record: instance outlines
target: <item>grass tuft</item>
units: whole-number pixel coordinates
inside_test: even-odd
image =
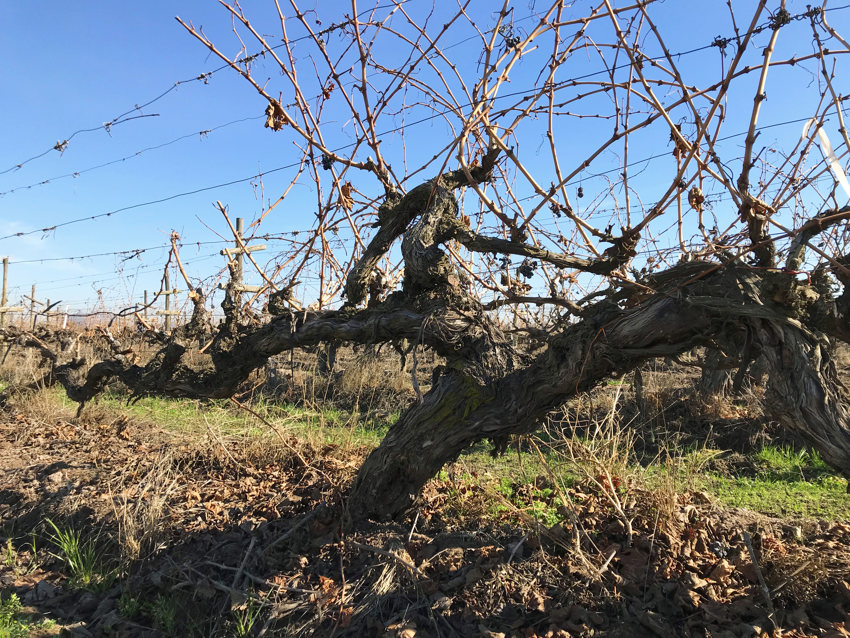
[[[53,530],[50,539],[62,553],[52,555],[65,563],[70,573],[70,586],[88,589],[107,584],[107,577],[102,571],[95,540],[83,540],[81,532],[72,528],[61,529],[50,519],[44,520]]]

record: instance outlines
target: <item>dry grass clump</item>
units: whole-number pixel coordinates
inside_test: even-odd
[[[262,434],[264,435],[245,436],[238,443],[239,455],[245,462],[257,467],[263,467],[269,465],[276,465],[286,467],[305,463],[301,460],[310,453],[310,446],[303,440],[285,435],[283,440],[272,434]]]
[[[698,483],[710,464],[722,452],[708,447],[705,441],[684,443],[685,435],[670,424],[659,425],[659,421],[664,421],[664,401],[679,401],[673,397],[674,389],[666,379],[670,374],[658,374],[660,383],[651,382],[644,385],[645,398],[657,408],[651,415],[641,414],[630,401],[625,383],[618,383],[598,389],[594,395],[572,403],[563,409],[561,418],[550,421],[544,428],[541,437],[532,440],[539,446],[538,456],[556,487],[560,486],[561,499],[567,508],[565,477],[591,488],[605,500],[622,525],[627,541],[633,534],[633,525],[636,518],[649,516],[655,528],[662,529],[677,524],[683,501],[689,498],[688,494],[700,487]]]
[[[23,391],[19,393],[12,393],[9,398],[19,421],[24,422],[35,428],[52,428],[62,423],[66,423],[73,420],[76,413],[76,404],[70,402],[64,394],[48,387],[32,391]]]
[[[411,367],[413,356],[407,357],[407,364],[403,370],[400,356],[392,349],[386,347],[377,351],[357,352],[350,348],[340,348],[337,353],[335,364],[330,371],[319,368],[319,354],[301,352],[285,357],[278,357],[271,361],[266,370],[265,392],[279,401],[320,411],[330,408],[352,413],[358,419],[364,415],[382,417],[397,412],[408,404],[414,397]],[[418,358],[420,363],[417,378],[421,386],[428,383],[430,371],[421,362],[426,359],[430,362],[434,355],[426,357],[420,353]]]
[[[577,476],[582,481],[595,487],[609,502],[623,525],[627,545],[631,543],[633,513],[628,511],[633,507],[632,489],[642,483],[634,453],[636,433],[630,423],[624,423],[619,414],[619,404],[621,397],[621,386],[617,385],[610,402],[609,410],[604,417],[596,420],[589,426],[578,427],[578,420],[561,422],[557,430],[550,425],[544,429],[549,459],[538,450],[541,461],[547,466],[552,477],[567,475]],[[564,490],[560,489],[564,506],[568,506],[564,496]]]
[[[109,486],[113,512],[117,525],[118,543],[123,564],[129,564],[147,557],[154,553],[162,540],[166,538],[168,531],[169,505],[178,489],[177,473],[171,453],[166,451],[160,453],[151,465],[140,476],[134,471],[127,471],[117,476]]]
[[[340,390],[350,395],[361,396],[380,391],[385,393],[398,394],[406,394],[410,392],[411,386],[411,379],[410,374],[401,369],[400,362],[397,357],[386,357],[376,353],[364,353],[347,365],[340,375],[338,383]]]
[[[712,420],[745,419],[759,419],[765,416],[763,403],[764,399],[764,388],[760,386],[751,386],[734,396],[730,395],[716,394],[705,396],[693,397],[697,402],[693,409],[705,417]]]

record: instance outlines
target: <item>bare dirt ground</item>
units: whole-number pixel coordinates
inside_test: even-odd
[[[34,618],[52,617],[58,623],[32,635],[189,636],[541,636],[850,636],[850,524],[834,522],[776,520],[745,511],[722,510],[701,492],[666,496],[633,489],[619,514],[599,487],[579,483],[570,489],[569,524],[547,527],[516,508],[494,508],[494,493],[475,481],[452,478],[452,472],[429,483],[418,507],[403,521],[352,528],[345,514],[345,491],[366,451],[288,441],[228,448],[179,438],[149,424],[92,407],[79,421],[38,419],[10,403],[0,414],[0,537],[9,538],[0,570],[0,591],[16,592]],[[61,528],[77,529],[96,542],[103,577],[81,588],[49,541],[48,518]],[[542,475],[529,490],[544,490],[549,482]],[[632,521],[631,539],[622,514]],[[752,538],[752,554],[743,539]]]

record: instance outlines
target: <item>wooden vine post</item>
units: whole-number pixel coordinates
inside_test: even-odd
[[[237,309],[241,304],[241,293],[256,293],[262,290],[263,286],[244,285],[243,280],[243,262],[245,254],[262,251],[266,249],[265,243],[252,246],[247,246],[244,241],[243,233],[244,227],[244,221],[242,217],[236,218],[235,247],[222,249],[220,254],[227,257],[230,265],[231,278],[228,284],[219,284],[218,288],[226,291],[233,296],[232,301]]]
[[[33,283],[31,290],[31,296],[25,296],[24,299],[30,302],[30,309],[31,329],[34,331],[40,315],[45,314],[50,302],[47,299],[47,303],[37,300],[35,294],[36,287]],[[45,307],[45,310],[40,310],[36,307]]]
[[[165,297],[165,310],[158,311],[157,314],[165,317],[164,322],[164,331],[169,334],[171,330],[171,317],[179,314],[179,310],[171,310],[170,297],[181,292],[179,289],[171,289],[170,284],[170,278],[168,273],[166,271],[164,278],[164,289],[162,293],[159,293]]]
[[[22,312],[26,309],[22,306],[7,306],[8,299],[7,294],[7,284],[9,260],[7,256],[2,259],[3,266],[2,285],[2,295],[0,298],[0,327],[5,326],[6,320],[6,314],[12,312]]]

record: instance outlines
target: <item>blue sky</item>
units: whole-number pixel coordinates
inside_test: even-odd
[[[3,3],[2,18],[8,33],[0,42],[4,63],[0,69],[0,110],[3,114],[0,171],[43,152],[78,130],[98,127],[123,113],[151,115],[73,137],[63,153],[55,151],[0,176],[0,192],[15,190],[0,197],[0,235],[27,231],[245,177],[287,163],[281,140],[262,127],[264,103],[228,70],[213,75],[207,84],[190,80],[150,106],[136,112],[133,107],[153,99],[175,84],[222,65],[174,20],[178,14],[225,41],[223,49],[236,56],[240,44],[232,37],[228,18],[215,2],[80,3],[48,2],[34,3]],[[73,305],[90,305],[101,289],[108,305],[140,298],[145,288],[156,290],[167,250],[151,250],[122,263],[120,256],[38,263],[18,263],[38,259],[121,251],[166,245],[173,229],[188,243],[219,240],[202,222],[221,233],[228,233],[221,216],[212,206],[217,198],[250,221],[261,209],[252,185],[248,182],[26,237],[0,240],[0,253],[11,257],[9,277],[12,303],[35,282],[38,298],[62,299]],[[182,257],[197,276],[213,275],[223,266],[222,243],[186,249]],[[131,159],[71,177],[59,177],[125,157]],[[135,153],[187,135],[186,139],[159,149]],[[246,118],[254,118],[200,135],[203,131]],[[140,267],[138,285],[126,278]],[[274,189],[274,179],[267,179],[266,186]],[[51,183],[24,188],[47,180]]]
[[[199,26],[229,56],[237,56],[242,45],[232,32],[229,14],[215,2],[47,2],[2,4],[0,15],[6,30],[0,42],[0,114],[0,238],[25,231],[25,236],[0,239],[0,256],[10,256],[10,303],[18,303],[34,283],[38,299],[59,300],[74,309],[92,309],[100,293],[107,309],[117,309],[141,300],[144,290],[156,291],[168,248],[170,232],[178,231],[184,244],[181,255],[191,276],[209,284],[225,264],[219,253],[229,232],[213,202],[220,200],[249,223],[263,210],[256,179],[144,206],[137,205],[244,178],[289,164],[297,158],[286,135],[263,128],[265,102],[246,82],[225,68],[203,82],[192,79],[220,67],[222,63],[176,22],[176,15]],[[659,26],[667,31],[670,50],[685,51],[708,43],[730,29],[724,0],[668,0],[658,6]],[[309,228],[316,203],[308,181],[301,182],[258,232],[274,234]],[[784,88],[783,70],[771,84],[761,121],[767,124],[806,116],[815,106],[813,96]],[[411,128],[405,153],[430,155],[448,141],[446,125],[432,123]],[[585,120],[563,132],[578,155],[611,133],[604,125]],[[272,1],[251,0],[241,4],[263,33],[280,34]],[[781,52],[811,53],[810,28],[799,21],[782,32]],[[719,72],[720,58],[715,50],[682,61],[682,67],[700,75]],[[473,75],[477,67],[478,51],[464,48],[465,32],[452,37],[462,73]],[[644,139],[636,135],[634,153],[669,153],[668,139],[648,130]],[[764,131],[763,144],[793,144],[803,124]],[[264,176],[265,198],[275,199],[293,176],[290,169]],[[730,133],[744,130],[753,94],[742,92],[730,115],[741,123],[727,126]],[[350,3],[323,2],[320,16],[325,27],[350,11]],[[260,59],[254,72],[276,96],[274,68]],[[521,141],[529,158],[542,143],[541,133],[529,122],[528,137]],[[111,216],[59,227],[46,233],[29,231],[132,206]],[[533,0],[514,3],[518,30],[535,9]],[[474,2],[482,31],[493,20],[491,3]],[[600,68],[590,55],[573,63],[569,70],[577,75]],[[76,131],[91,128],[72,137],[63,153],[53,150],[16,168],[12,167],[41,154]],[[850,22],[848,9],[831,12],[829,21],[840,30]],[[346,143],[345,120],[340,120],[329,141],[338,147]],[[644,197],[651,202],[655,164],[637,182],[648,186]],[[806,86],[800,70],[789,70],[789,87]],[[615,153],[593,165],[598,172],[616,166]],[[261,263],[274,257],[276,243],[267,240],[268,250],[257,255]],[[128,253],[64,261],[57,258],[122,251]],[[104,130],[101,125],[125,113],[134,118]],[[410,0],[410,11],[430,11],[431,2]],[[397,136],[387,135],[386,146],[401,157]],[[509,90],[530,81],[520,69]],[[180,82],[185,81],[149,106],[135,110]],[[804,2],[788,2],[791,13],[805,10]],[[584,10],[588,2],[575,2],[574,14]],[[755,77],[747,77],[741,85],[753,85]],[[259,47],[246,39],[251,53]]]

